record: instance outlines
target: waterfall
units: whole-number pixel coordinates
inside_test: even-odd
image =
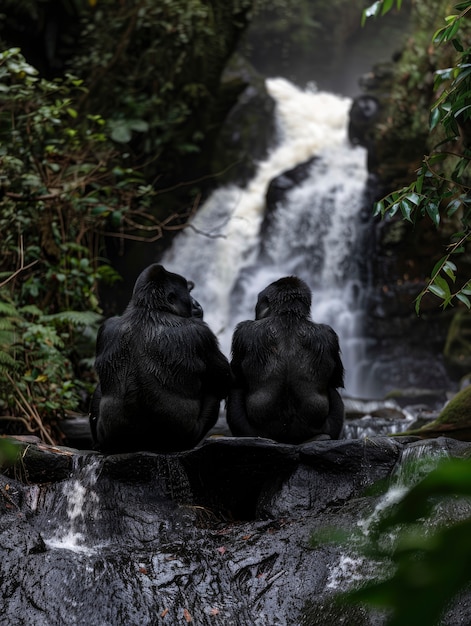
[[[177,236],[171,248],[160,261],[168,268],[195,282],[194,296],[203,306],[206,321],[219,338],[222,350],[229,356],[232,333],[236,324],[244,319],[253,319],[257,294],[271,282],[283,276],[297,273],[313,290],[312,316],[315,321],[329,324],[338,332],[346,373],[346,392],[353,396],[362,392],[358,363],[362,358],[360,289],[354,261],[354,248],[357,236],[358,214],[362,206],[367,177],[366,152],[363,148],[349,146],[347,135],[348,115],[351,99],[309,89],[302,91],[284,79],[267,79],[267,89],[276,102],[277,128],[277,144],[266,160],[260,163],[256,174],[246,187],[228,186],[214,191],[188,227]],[[290,169],[314,157],[307,177],[278,204],[264,235],[262,255],[261,227],[264,216],[266,191],[271,180]]]
[[[326,585],[327,590],[344,591],[351,588],[360,586],[364,581],[383,578],[392,573],[389,562],[372,560],[364,552],[364,546],[370,536],[375,533],[378,525],[405,496],[409,491],[439,465],[442,460],[451,458],[447,449],[440,441],[436,440],[418,441],[404,448],[400,458],[389,478],[389,485],[384,494],[379,497],[372,511],[367,515],[357,520],[356,529],[349,537],[349,542],[344,545],[344,551],[339,554],[336,562],[332,563]],[[398,529],[393,529],[381,536],[381,543],[383,550],[388,547],[392,551],[397,539]],[[423,532],[426,533],[429,527],[440,520],[441,516],[438,508],[431,523],[423,522]],[[469,502],[463,506],[463,510],[469,515]],[[459,505],[452,503],[448,507],[455,507],[459,512]]]
[[[75,459],[71,477],[62,484],[62,489],[56,496],[57,508],[54,516],[50,521],[50,529],[45,538],[45,543],[48,548],[68,550],[79,553],[90,554],[103,545],[90,547],[90,527],[95,524],[100,515],[100,499],[95,487],[101,470],[102,460],[96,455],[84,455]]]

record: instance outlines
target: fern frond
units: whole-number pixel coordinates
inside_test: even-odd
[[[43,316],[40,321],[66,323],[76,327],[85,326],[92,326],[100,322],[102,318],[100,314],[90,311],[64,311],[57,313]]]
[[[39,316],[43,313],[42,312],[36,305],[25,305],[18,310],[22,314],[27,314],[35,316]]]
[[[13,336],[16,327],[11,318],[9,319],[0,317],[0,333],[5,333],[10,332]],[[1,344],[1,339],[0,342]]]
[[[0,350],[0,370],[4,371],[8,369],[16,369],[21,365],[6,352]]]
[[[0,316],[18,317],[18,311],[16,307],[12,304],[8,302],[4,301],[0,301]]]

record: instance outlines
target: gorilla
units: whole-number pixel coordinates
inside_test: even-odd
[[[204,315],[203,309],[199,302],[196,300],[191,296],[192,310],[192,316],[198,318],[203,319]],[[187,281],[188,286],[188,290],[191,292],[194,287],[195,286],[193,281]]]
[[[338,438],[342,435],[344,420],[344,404],[336,388],[344,386],[344,369],[340,355],[338,336],[330,326],[313,322],[310,318],[311,292],[306,283],[295,276],[288,276],[271,283],[258,296],[255,321],[245,321],[238,324],[233,334],[231,367],[234,380],[227,404],[227,420],[233,435],[265,437],[284,443],[297,444],[313,439]]]
[[[199,442],[217,421],[220,403],[228,395],[231,379],[229,362],[220,350],[216,337],[202,319],[203,313],[201,306],[190,294],[193,285],[180,275],[169,272],[160,264],[153,264],[145,269],[137,278],[131,299],[123,315],[110,318],[100,327],[97,338],[95,367],[100,380],[91,403],[90,425],[96,448],[106,452],[118,452],[142,450],[174,451],[191,448]]]

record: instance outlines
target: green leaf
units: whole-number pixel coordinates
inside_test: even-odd
[[[432,130],[437,126],[441,119],[442,115],[440,109],[437,107],[432,110],[430,117],[429,126],[430,130]]]
[[[418,193],[420,194],[422,193],[423,185],[424,180],[426,171],[427,171],[425,165],[423,165],[418,172],[418,176],[416,184],[416,188]]]
[[[450,289],[448,284],[446,280],[440,276],[436,276],[432,283],[429,286],[429,290],[436,295],[441,298],[445,300],[451,297]]]
[[[361,24],[363,27],[365,23],[367,18],[371,17],[375,17],[379,14],[382,4],[382,0],[378,0],[364,10],[363,9],[362,15]]]
[[[415,311],[418,316],[420,312],[420,307],[421,301],[425,293],[423,290],[417,297],[415,300]]]
[[[403,217],[406,220],[412,222],[411,216],[412,212],[412,208],[410,204],[409,204],[407,200],[403,199],[400,204]]]
[[[112,212],[111,217],[111,221],[112,225],[116,227],[120,226],[122,219],[122,212],[117,210],[116,210]]]
[[[470,309],[471,307],[471,303],[468,297],[461,292],[460,292],[456,294],[456,298],[464,304],[465,304],[468,309]]]
[[[437,227],[439,226],[440,220],[439,206],[437,202],[434,201],[430,201],[430,202],[426,204],[426,209],[427,213],[432,221],[435,225]]]
[[[394,0],[383,0],[382,6],[381,15],[385,15],[388,11],[390,11],[394,3]]]
[[[91,211],[91,215],[94,216],[101,216],[106,217],[110,212],[110,208],[105,205],[97,205],[99,206],[94,206]]]
[[[429,291],[438,297],[442,299],[446,299],[446,292],[439,286],[435,284],[431,284],[428,288]]]
[[[147,132],[149,129],[149,124],[144,120],[139,120],[135,119],[137,120],[129,120],[128,125],[132,130],[140,132]]]
[[[435,264],[432,270],[431,275],[432,279],[434,279],[436,275],[438,275],[447,260],[447,256],[443,256],[445,257],[440,258]]]
[[[374,203],[374,207],[373,216],[377,216],[384,215],[385,210],[384,205],[384,201],[379,201]]]
[[[447,215],[450,217],[461,207],[461,200],[456,198],[449,202],[446,208]]]
[[[457,266],[452,262],[448,260],[449,261],[446,261],[443,267],[443,271],[454,283],[456,279],[456,275],[455,273],[457,270]]]
[[[458,110],[454,112],[454,117],[457,118],[461,115],[467,110],[471,109],[471,105],[469,104],[466,105],[462,107]]]
[[[126,123],[122,122],[118,122],[113,124],[112,130],[110,135],[112,139],[118,143],[127,143],[131,140],[132,136],[131,130]]]
[[[413,192],[408,194],[407,193],[406,199],[410,202],[417,206],[419,205],[421,199],[418,193]]]

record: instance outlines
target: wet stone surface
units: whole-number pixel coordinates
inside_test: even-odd
[[[471,452],[471,444],[441,438],[429,441],[381,437],[317,442],[297,446],[283,445],[262,439],[212,438],[188,452],[167,455],[144,452],[111,456],[17,441],[23,460],[0,475],[0,623],[36,625],[83,624],[88,626],[145,625],[188,623],[244,626],[311,625],[333,626],[341,623],[383,625],[385,617],[356,607],[333,608],[332,595],[369,575],[372,566],[345,546],[328,543],[314,547],[309,543],[312,533],[333,526],[347,531],[365,527],[383,493],[368,488],[396,473],[403,456],[433,451],[433,456],[463,456]],[[471,622],[471,597],[466,596],[460,601],[459,614]],[[458,607],[445,624],[456,624]]]

